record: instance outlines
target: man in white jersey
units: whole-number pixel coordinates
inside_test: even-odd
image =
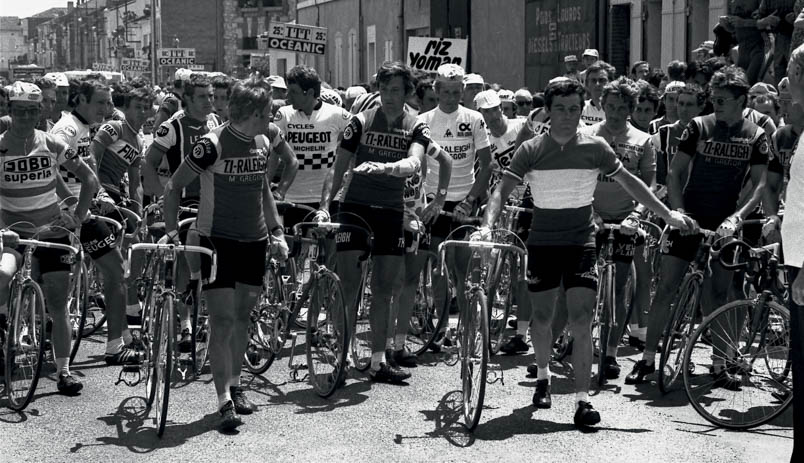
[[[114,232],[104,224],[90,219],[81,225],[80,239],[85,252],[93,259],[103,278],[103,289],[108,325],[107,343],[105,360],[108,365],[137,364],[140,360],[139,355],[135,350],[128,347],[133,340],[125,316],[125,283],[123,277],[123,259],[120,249],[114,246],[115,238]],[[96,172],[98,167],[89,149],[92,138],[90,134],[92,126],[103,122],[111,99],[109,88],[102,82],[91,80],[70,83],[75,93],[73,100],[75,105],[71,113],[64,115],[51,130],[51,133],[77,151],[78,156]],[[70,196],[79,196],[82,186],[79,177],[63,169],[61,173]],[[105,207],[106,203],[102,201],[98,203]]]
[[[585,102],[581,117],[581,121],[587,125],[592,125],[605,120],[605,113],[600,102],[603,89],[608,82],[614,79],[615,73],[615,69],[609,64],[603,61],[597,61],[586,69],[585,74],[585,86],[591,97]]]
[[[446,64],[438,67],[435,85],[435,90],[439,100],[438,108],[419,115],[419,120],[430,126],[431,138],[453,158],[451,179],[446,192],[438,190],[439,164],[429,157],[427,161],[429,171],[425,183],[427,191],[446,196],[444,211],[453,212],[460,217],[466,217],[472,213],[476,200],[486,192],[491,173],[489,142],[484,120],[480,114],[459,104],[463,95],[463,85],[464,69],[454,64]],[[435,250],[453,229],[453,219],[443,216],[437,218],[431,229],[432,237],[431,248]],[[465,302],[464,287],[465,283],[463,275],[467,266],[466,262],[456,262],[454,257],[461,256],[461,261],[468,256],[456,251],[455,256],[448,256],[451,261],[450,267],[456,269],[456,288],[459,305]],[[446,293],[445,287],[446,281],[439,273],[435,279],[436,294],[442,299]],[[474,168],[477,159],[479,166],[476,178]],[[437,307],[444,301],[436,300]]]

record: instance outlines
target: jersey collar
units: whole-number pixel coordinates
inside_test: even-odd
[[[234,128],[235,127],[231,124],[227,124],[227,129],[237,138],[245,142],[249,142],[252,141],[253,137],[249,137],[238,130]]]

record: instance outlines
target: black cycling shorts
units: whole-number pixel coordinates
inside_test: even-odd
[[[37,247],[33,252],[33,256],[38,262],[39,273],[42,274],[53,272],[69,272],[72,268],[73,258],[68,251],[41,247]],[[68,236],[64,237],[41,239],[43,241],[61,244],[72,245]],[[22,256],[24,254],[26,246],[21,245],[13,249]]]
[[[333,222],[354,225],[370,229],[374,238],[372,250],[372,255],[386,255],[403,256],[405,252],[405,242],[403,230],[404,211],[384,208],[380,208],[352,203],[341,203],[338,214],[332,217]],[[351,230],[338,232],[336,236],[337,251],[364,250],[366,237],[361,234]]]
[[[688,262],[693,261],[697,253],[699,247],[703,240],[704,234],[682,235],[679,229],[672,229],[664,238],[661,244],[661,250],[662,254],[673,256]],[[717,229],[726,217],[702,217],[693,217],[701,228],[713,231]]]
[[[614,230],[614,244],[613,261],[629,264],[633,261],[636,248],[644,244],[644,238],[641,238],[638,234],[628,235],[622,233],[618,230]],[[602,252],[603,246],[607,246],[608,233],[607,229],[606,231],[599,231],[596,235],[596,247],[598,255]]]
[[[597,290],[598,281],[597,256],[594,246],[580,246],[576,245],[560,246],[548,246],[528,245],[528,266],[527,279],[529,292],[538,292],[550,290],[558,287],[563,283],[565,289],[576,287],[582,287]]]
[[[102,257],[116,248],[116,238],[115,231],[111,226],[93,219],[82,224],[80,231],[80,241],[84,251],[87,254],[93,259],[97,259]],[[123,224],[125,224],[124,217],[116,210],[107,216]]]
[[[262,286],[266,266],[267,240],[248,242],[216,237],[200,236],[200,246],[217,251],[217,266],[216,279],[213,283],[204,285],[203,289],[235,288],[237,283],[253,286]],[[202,277],[205,281],[210,277],[211,269],[211,259],[205,255],[201,255],[202,261]]]

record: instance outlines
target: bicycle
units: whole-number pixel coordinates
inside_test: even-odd
[[[8,320],[8,329],[3,343],[5,363],[5,384],[10,408],[17,411],[23,410],[30,402],[37,387],[45,352],[47,335],[46,330],[47,319],[44,295],[40,285],[31,277],[33,252],[38,247],[60,250],[69,252],[72,260],[79,252],[74,246],[31,239],[19,239],[19,246],[26,246],[23,255],[23,263],[12,279],[10,286],[10,292]]]
[[[515,245],[485,241],[469,241],[445,240],[438,248],[441,266],[441,274],[447,277],[446,252],[448,248],[468,248],[471,252],[469,271],[467,275],[467,307],[459,313],[457,329],[458,357],[461,367],[461,376],[463,399],[464,425],[471,431],[478,425],[484,403],[489,354],[489,319],[487,308],[486,280],[488,275],[488,267],[484,268],[482,251],[493,252],[511,252],[519,255],[519,267],[522,271],[522,279],[526,278],[527,260],[527,251]]]
[[[140,365],[124,366],[120,374],[122,379],[123,373],[135,373],[139,377],[146,368],[146,396],[149,409],[155,408],[155,421],[157,425],[157,434],[160,438],[164,432],[167,415],[174,356],[173,347],[176,336],[176,314],[174,308],[174,302],[177,296],[174,286],[176,275],[175,263],[179,253],[197,253],[209,256],[212,261],[209,283],[214,283],[217,269],[217,252],[200,246],[177,245],[166,242],[168,238],[164,237],[157,243],[136,243],[129,248],[125,274],[127,279],[130,274],[130,266],[132,253],[137,251],[152,252],[154,261],[151,270],[151,296],[146,301],[146,305],[143,309],[143,325],[142,341],[145,358]],[[125,382],[130,386],[138,384],[139,380],[133,383]]]
[[[684,352],[683,365],[685,391],[695,410],[706,420],[718,426],[733,429],[748,429],[769,422],[786,410],[792,402],[793,394],[791,363],[790,315],[784,304],[785,299],[786,271],[779,258],[781,249],[778,243],[761,247],[753,247],[741,240],[735,240],[723,246],[719,258],[721,265],[730,270],[745,270],[747,279],[757,292],[756,297],[730,302],[720,307],[706,317],[692,334]],[[725,367],[738,383],[718,383],[716,362]],[[724,260],[733,256],[731,263]]]

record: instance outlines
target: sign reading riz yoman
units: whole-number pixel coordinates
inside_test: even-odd
[[[161,66],[174,66],[185,67],[196,64],[195,59],[196,53],[194,48],[160,48],[157,55],[158,59],[158,64]]]
[[[126,58],[121,59],[121,71],[135,71],[144,72],[150,70],[150,62],[147,60],[136,59]]]
[[[295,24],[277,23],[270,23],[267,37],[263,34],[260,39],[267,40],[267,48],[302,53],[324,55],[326,50],[327,32],[326,28]]]
[[[423,37],[409,37],[408,48],[408,65],[413,68],[425,71],[431,71],[435,72],[440,65],[450,63],[466,67],[467,47],[468,39],[459,39]]]

